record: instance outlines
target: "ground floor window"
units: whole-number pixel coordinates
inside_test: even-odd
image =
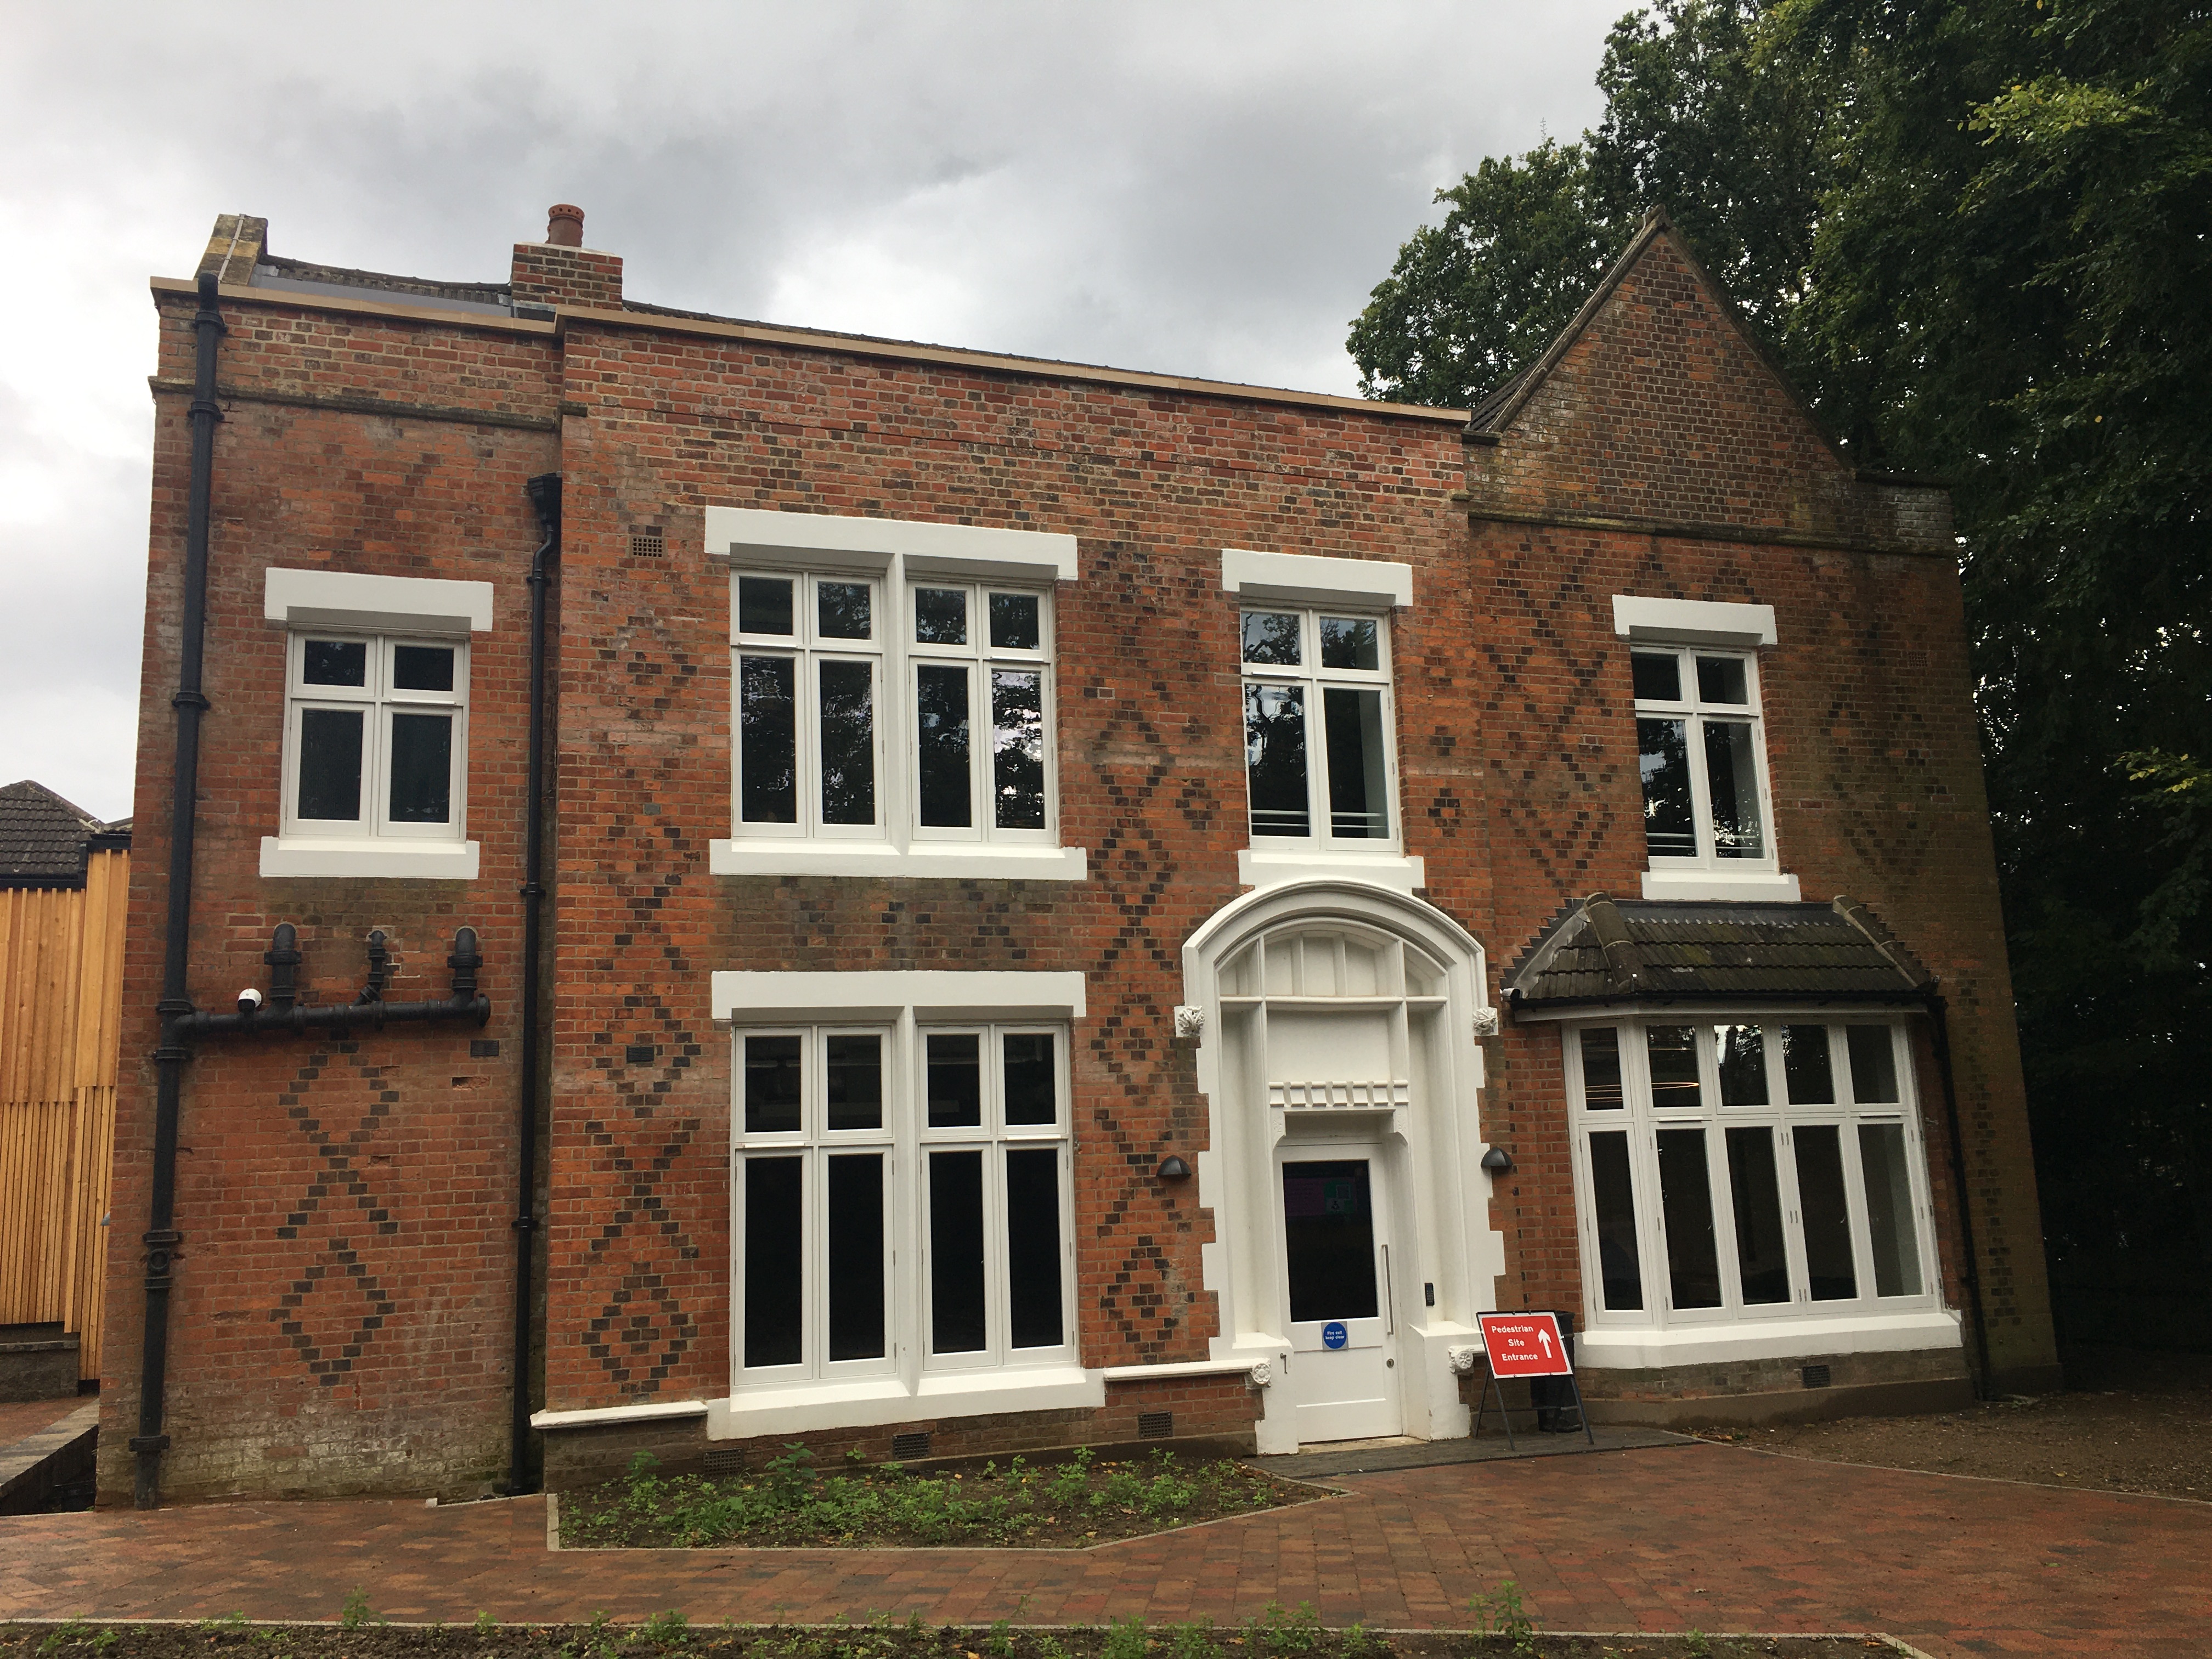
[[[1595,1324],[1679,1324],[1912,1309],[1934,1305],[1936,1284],[1925,1168],[1905,1030],[1897,1021],[1743,1018],[1726,1021],[1631,1020],[1565,1028],[1589,1316]]]
[[[737,1032],[732,1177],[736,1361],[739,1385],[891,1374],[906,1351],[927,1370],[1064,1362],[1073,1353],[1071,1177],[1066,1027],[981,1022],[955,1025],[807,1026]]]

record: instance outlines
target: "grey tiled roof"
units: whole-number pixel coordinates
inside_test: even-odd
[[[83,879],[87,847],[94,836],[108,833],[106,823],[40,784],[23,780],[0,789],[0,886],[40,886],[75,885]]]
[[[1601,892],[1569,903],[1504,975],[1504,995],[1523,1008],[1689,999],[1784,1001],[1822,1000],[1917,1000],[1934,988],[1934,977],[1861,903],[1839,896],[1832,904],[1620,901]]]

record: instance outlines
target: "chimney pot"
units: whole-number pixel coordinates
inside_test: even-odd
[[[547,242],[553,246],[581,246],[584,215],[580,208],[568,204],[556,204],[550,209]]]

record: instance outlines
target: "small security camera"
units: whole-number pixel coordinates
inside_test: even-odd
[[[264,1000],[262,993],[255,988],[247,987],[238,993],[237,1004],[240,1012],[243,1015],[251,1015],[261,1006]]]

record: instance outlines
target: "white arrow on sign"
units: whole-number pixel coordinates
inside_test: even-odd
[[[1552,1357],[1553,1343],[1548,1330],[1543,1328],[1538,1328],[1538,1334],[1543,1357],[1547,1359]]]

